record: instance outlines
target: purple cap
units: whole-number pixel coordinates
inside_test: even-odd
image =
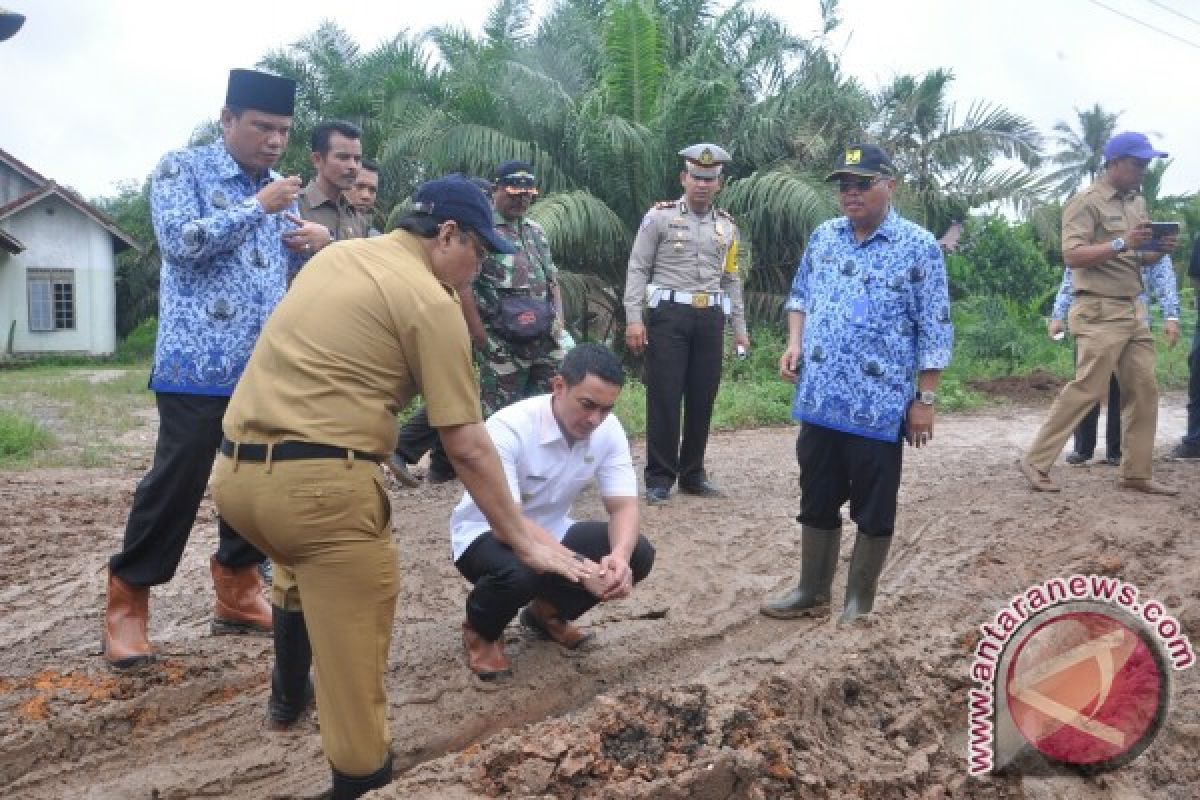
[[[1122,157],[1130,157],[1147,160],[1168,157],[1167,153],[1154,148],[1145,134],[1134,132],[1123,132],[1113,136],[1106,144],[1104,148],[1104,161],[1109,162]]]

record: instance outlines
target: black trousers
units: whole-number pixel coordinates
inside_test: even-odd
[[[428,411],[426,405],[422,405],[404,424],[399,431],[395,454],[409,464],[416,464],[427,450],[430,454],[430,469],[445,474],[454,474],[454,469],[442,445],[438,431],[429,424]]]
[[[1106,457],[1119,460],[1121,454],[1121,403],[1119,386],[1115,374],[1110,379],[1106,419]],[[1097,438],[1100,404],[1097,404],[1082,420],[1074,432],[1074,451],[1089,458],[1094,455]]]
[[[725,317],[720,307],[694,308],[688,305],[663,301],[655,308],[646,310],[648,342],[644,376],[647,398],[647,463],[644,474],[646,488],[671,488],[677,480],[681,485],[696,484],[706,479],[704,459],[714,403],[721,377]],[[680,439],[681,400],[683,409],[682,443]]]
[[[849,500],[850,517],[865,536],[890,537],[894,530],[903,454],[902,438],[894,442],[887,442],[804,423],[797,437],[796,452],[801,474],[801,512],[796,519],[803,524],[827,530],[839,528],[842,522],[840,508]]]
[[[152,467],[137,486],[125,531],[122,549],[109,560],[110,571],[128,584],[139,588],[170,582],[179,564],[207,485],[222,435],[221,422],[230,398],[181,394],[157,393],[156,400],[159,417],[159,428]],[[223,566],[237,568],[259,564],[266,558],[227,524],[219,519],[218,529],[219,541],[216,559]]]
[[[459,571],[474,586],[466,601],[466,616],[472,627],[486,640],[496,641],[521,608],[536,598],[546,599],[565,620],[574,620],[598,603],[598,599],[580,585],[553,574],[539,574],[520,561],[508,546],[499,541],[489,532],[476,539],[455,563]],[[567,532],[562,542],[564,546],[596,562],[611,552],[607,523],[595,521],[576,522]],[[640,536],[629,561],[635,584],[645,579],[653,565],[656,551],[644,536]]]
[[[1198,321],[1193,337],[1191,348],[1188,359],[1189,369],[1188,401],[1187,408],[1187,428],[1183,440],[1184,444],[1189,447],[1200,447],[1200,321]],[[1200,312],[1200,278],[1193,278],[1193,282],[1197,289],[1197,311]]]

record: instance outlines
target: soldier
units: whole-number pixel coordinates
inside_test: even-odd
[[[706,497],[719,496],[721,491],[707,479],[704,458],[712,410],[721,375],[725,318],[732,318],[735,345],[743,355],[749,347],[737,261],[738,228],[731,216],[712,205],[722,185],[722,166],[730,160],[728,152],[715,144],[697,144],[680,151],[686,165],[680,176],[685,195],[676,201],[659,203],[645,215],[630,255],[624,301],[627,322],[626,343],[634,354],[646,353],[647,433],[646,500],[652,505],[665,503],[676,480],[682,492]],[[683,402],[683,436],[680,444],[680,407]]]
[[[537,179],[530,164],[519,161],[505,161],[495,169],[492,196],[496,230],[517,248],[515,255],[492,254],[485,262],[474,284],[476,311],[466,302],[462,308],[479,357],[480,386],[485,417],[518,400],[550,392],[551,381],[564,354],[556,339],[563,327],[562,302],[557,282],[558,270],[554,264],[545,232],[538,224],[526,218],[531,204],[538,194]]]

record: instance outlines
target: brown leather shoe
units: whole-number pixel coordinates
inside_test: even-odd
[[[530,602],[520,615],[520,619],[523,625],[537,632],[544,638],[551,639],[567,649],[574,650],[579,648],[594,639],[594,633],[585,631],[560,617],[557,610],[546,600],[538,598]]]
[[[1023,458],[1018,461],[1019,469],[1029,482],[1032,489],[1043,492],[1057,492],[1061,491],[1060,487],[1050,478],[1048,474],[1040,470]]]
[[[264,596],[262,579],[256,566],[231,568],[220,565],[214,557],[209,561],[216,595],[212,631],[214,635],[235,634],[271,635],[273,625],[271,606]]]
[[[1137,491],[1154,495],[1175,496],[1179,493],[1178,489],[1166,485],[1152,479],[1126,479],[1122,478],[1117,480],[1117,486],[1122,489]]]
[[[155,661],[155,654],[147,638],[149,589],[131,586],[110,572],[107,589],[104,640],[104,658],[112,668],[125,670],[141,666]]]
[[[474,674],[484,681],[491,681],[512,675],[511,665],[505,654],[502,639],[493,642],[485,639],[467,621],[462,622],[464,648],[468,666]]]

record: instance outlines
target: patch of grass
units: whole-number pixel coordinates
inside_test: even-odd
[[[49,449],[55,445],[55,437],[33,418],[14,412],[0,409],[0,464],[14,464],[30,460],[37,451]]]
[[[104,466],[115,453],[113,442],[140,424],[137,414],[153,407],[153,394],[146,389],[148,370],[144,367],[93,366],[87,367],[35,366],[5,372],[0,387],[0,410],[39,420],[54,436],[55,444],[31,457],[32,466]]]

